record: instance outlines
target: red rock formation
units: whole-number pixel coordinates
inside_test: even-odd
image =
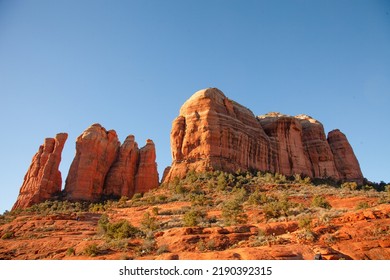
[[[134,140],[134,136],[130,135],[126,139],[122,146],[121,146],[118,158],[114,163],[108,172],[104,186],[104,194],[108,196],[119,197],[123,196],[132,197],[136,193],[144,193],[159,185],[159,181],[157,169],[155,146],[152,140],[147,140],[146,146],[138,150],[138,145]]]
[[[344,134],[338,130],[333,130],[328,133],[328,141],[334,156],[334,161],[337,169],[339,173],[340,179],[347,181],[355,181],[362,185],[363,181],[363,176],[360,167],[359,163],[354,153],[352,148]]]
[[[139,154],[139,161],[137,171],[135,178],[135,193],[144,193],[148,191],[153,188],[157,187],[159,184],[159,176],[157,171],[156,156],[155,146],[152,140],[148,139],[146,145],[140,149]]]
[[[118,157],[108,172],[104,186],[104,191],[105,195],[110,196],[118,197],[125,196],[130,197],[134,194],[135,188],[135,179],[139,157],[139,151],[137,143],[136,143],[133,135],[129,135],[121,146]]]
[[[108,131],[99,124],[93,124],[78,137],[76,141],[76,155],[70,167],[65,186],[65,192],[68,199],[75,200],[96,201],[100,199],[103,192],[103,187],[106,176],[110,168],[116,159],[118,154],[120,144],[116,133],[113,129]]]
[[[180,109],[180,115],[173,121],[171,135],[171,147],[173,160],[172,167],[164,178],[165,182],[171,181],[174,177],[182,177],[190,170],[198,171],[219,170],[234,172],[238,170],[259,170],[275,172],[287,175],[302,174],[316,178],[332,177],[333,179],[354,180],[362,179],[361,174],[342,171],[346,175],[341,175],[339,170],[351,170],[355,163],[347,163],[340,160],[336,164],[332,150],[325,136],[324,128],[321,123],[306,115],[301,115],[294,117],[284,115],[277,113],[272,113],[256,118],[250,110],[227,98],[219,89],[210,88],[196,92]],[[353,154],[352,148],[347,152]]]
[[[19,195],[12,209],[21,209],[26,208],[34,204],[40,203],[52,198],[56,194],[60,193],[62,183],[61,172],[59,171],[59,167],[61,159],[61,154],[68,135],[65,133],[58,133],[55,138],[46,138],[43,145],[41,145],[38,152],[34,156],[31,164],[24,178],[24,181],[21,187]]]
[[[270,140],[271,148],[274,152],[272,154],[276,154],[277,158],[275,161],[275,170],[279,173],[288,175],[299,174],[305,174],[311,177],[310,166],[306,159],[304,146],[302,140],[302,127],[298,119],[296,118],[278,113],[269,113],[269,114],[257,117],[259,121]]]
[[[177,176],[182,177],[190,170],[198,171],[213,170],[222,170],[233,172],[239,169],[252,169],[270,170],[274,168],[272,156],[269,152],[269,139],[250,110],[229,99],[219,90],[214,88],[199,91],[186,101],[180,110],[180,116],[174,120],[171,133],[171,145],[173,160],[172,167],[165,179],[167,182]]]
[[[306,115],[299,115],[297,117],[301,123],[303,131],[302,140],[304,144],[308,159],[310,163],[311,173],[310,177],[319,178],[323,178],[330,177],[337,180],[339,179],[339,175],[335,165],[333,155],[329,145],[327,141],[323,126],[320,122]]]

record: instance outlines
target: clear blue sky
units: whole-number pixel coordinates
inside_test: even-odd
[[[364,176],[373,181],[390,181],[389,109],[390,101],[390,1],[383,0],[275,1],[207,0],[169,1],[146,1],[48,0],[22,1],[0,0],[0,119],[2,131],[0,139],[0,213],[12,207],[32,158],[46,137],[52,137],[59,132],[69,132],[69,137],[63,152],[63,160],[60,167],[64,182],[75,151],[75,140],[90,124],[98,122],[108,129],[115,129],[122,142],[128,134],[134,134],[140,147],[149,138],[153,139],[157,148],[157,158],[160,174],[171,161],[169,138],[172,120],[177,116],[181,105],[197,90],[208,87],[218,87],[230,98],[249,108],[258,115],[273,111],[294,115],[305,113],[321,121],[327,131],[338,128],[346,134],[359,160]]]

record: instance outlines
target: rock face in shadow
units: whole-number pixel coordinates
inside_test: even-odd
[[[61,191],[62,180],[61,173],[59,170],[59,166],[61,161],[61,155],[63,148],[68,136],[66,133],[59,133],[53,138],[46,138],[43,145],[40,146],[38,151],[33,158],[30,166],[24,178],[24,181],[20,189],[19,195],[12,209],[13,210],[26,208],[38,203],[40,203],[52,198],[53,196],[58,195]]]
[[[332,149],[328,141],[334,138],[327,139],[322,124],[316,120],[306,115],[301,115],[294,117],[276,113],[271,113],[256,117],[250,110],[226,97],[221,91],[215,88],[209,88],[197,92],[186,101],[181,108],[179,116],[173,121],[171,133],[171,148],[173,160],[171,168],[164,178],[166,183],[177,177],[184,177],[189,170],[199,171],[220,170],[228,172],[234,172],[238,170],[258,170],[276,172],[286,175],[300,174],[314,178],[325,178],[330,177],[336,180],[356,181],[360,183],[363,179],[360,168],[352,149],[346,139],[340,141],[348,144],[337,144],[335,139]],[[342,149],[351,156],[343,160]],[[352,169],[357,170],[353,174]]]

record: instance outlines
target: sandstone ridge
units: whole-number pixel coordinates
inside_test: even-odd
[[[300,174],[314,178],[331,178],[337,180],[363,182],[363,176],[358,162],[352,148],[344,134],[337,130],[333,131],[326,137],[323,125],[312,117],[305,115],[291,116],[274,112],[256,117],[249,109],[226,97],[223,92],[215,88],[209,88],[196,92],[182,106],[178,117],[173,121],[171,135],[172,166],[164,177],[165,183],[176,177],[184,177],[189,170],[199,171],[218,170],[229,172],[234,172],[238,170],[260,170],[280,173],[286,175]]]

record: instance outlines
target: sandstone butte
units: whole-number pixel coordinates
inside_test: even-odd
[[[344,134],[337,130],[331,131],[327,138],[322,124],[318,121],[307,115],[290,116],[278,113],[270,113],[256,117],[249,109],[226,97],[223,92],[215,88],[208,88],[195,93],[182,105],[179,115],[173,122],[170,138],[173,161],[171,167],[164,172],[164,182],[168,182],[177,177],[182,178],[190,169],[199,172],[213,170],[219,170],[230,172],[256,170],[275,172],[286,175],[299,174],[313,178],[331,178],[342,181],[354,181],[361,184],[364,179],[358,162],[352,148]]]
[[[155,146],[152,140],[148,140],[145,147],[139,149],[133,135],[129,135],[121,146],[115,130],[107,130],[99,124],[93,124],[82,133],[76,140],[76,154],[69,170],[64,189],[61,197],[71,201],[87,201],[94,202],[106,197],[118,197],[125,196],[130,197],[137,192],[145,192],[159,185],[157,168]],[[38,153],[33,157],[31,165],[26,174],[18,198],[12,209],[26,208],[32,205],[51,199],[60,197],[62,184],[61,174],[59,170],[61,155],[67,137],[67,133],[60,133],[54,138],[47,138],[44,143],[39,149]]]
[[[157,169],[155,147],[153,142],[149,140],[144,148],[139,149],[132,135],[128,136],[121,146],[115,131],[111,130],[108,131],[99,124],[93,124],[78,137],[76,141],[76,155],[71,165],[66,182],[64,191],[67,199],[73,201],[83,200],[84,201],[99,201],[103,196],[115,197],[126,196],[130,197],[136,192],[145,192],[159,185]]]
[[[12,209],[12,210],[29,207],[35,204],[43,202],[53,197],[61,192],[62,179],[59,167],[61,160],[61,155],[63,148],[68,136],[66,133],[59,133],[53,138],[46,138],[43,145],[40,146],[38,151],[33,158],[30,166],[24,178],[23,184],[21,186],[19,195]]]

